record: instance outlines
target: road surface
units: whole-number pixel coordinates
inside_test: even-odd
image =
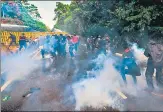
[[[14,81],[3,91],[2,92],[2,98],[6,95],[7,95],[11,96],[11,99],[2,102],[1,105],[2,110],[7,110],[14,111],[18,110],[25,111],[52,111],[75,110],[75,101],[72,90],[71,85],[71,84],[74,80],[73,77],[73,73],[74,75],[76,69],[72,68],[68,68],[68,65],[70,65],[71,60],[66,60],[66,64],[57,64],[57,68],[56,69],[52,68],[50,71],[42,72],[41,68],[31,72],[26,79],[25,79],[18,81]],[[130,76],[126,77],[130,80],[129,84],[131,84],[126,88],[127,87],[118,88],[118,90],[113,92],[113,94],[117,95],[119,98],[122,105],[123,103],[123,110],[138,111],[158,111],[163,110],[163,98],[153,95],[149,94],[142,90],[145,88],[146,84],[144,75],[141,76],[143,77],[138,77],[138,87],[134,87],[132,84],[132,81]],[[33,93],[28,97],[22,97],[25,93],[29,91],[33,87],[42,89],[41,90]],[[80,62],[79,60],[77,65],[74,65],[83,70],[87,67],[82,66],[87,62],[85,62],[81,60]],[[60,59],[58,63],[64,62],[65,60]],[[38,61],[41,57],[38,55],[36,55]],[[69,87],[68,91],[67,87]]]

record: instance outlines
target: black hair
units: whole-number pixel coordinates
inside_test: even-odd
[[[163,33],[159,31],[154,31],[156,32],[152,32],[151,35],[150,37],[149,35],[150,40],[153,40],[159,42],[159,41],[163,41]]]

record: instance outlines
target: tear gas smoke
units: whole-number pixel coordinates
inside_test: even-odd
[[[110,58],[106,59],[107,58],[103,56],[105,55],[99,55],[97,59],[93,61],[97,61],[98,64],[103,64],[99,62],[104,62],[104,68],[98,73],[98,71],[95,78],[89,78],[84,80],[80,82],[75,83],[73,86],[74,93],[76,101],[76,110],[81,110],[79,109],[85,106],[91,106],[97,108],[103,107],[104,106],[108,106],[108,105],[113,107],[118,108],[120,109],[122,105],[116,105],[115,107],[115,102],[117,103],[118,99],[119,101],[118,97],[114,98],[108,93],[110,93],[115,91],[115,89],[120,87],[119,82],[120,79],[119,75],[120,75],[115,69],[113,66],[114,60]],[[105,60],[105,61],[103,60],[104,58]]]
[[[2,63],[2,69],[3,67],[6,71],[7,69],[7,74],[6,79],[9,80],[19,80],[23,79],[28,75],[34,70],[40,66],[39,62],[35,61],[29,57],[29,52],[24,52],[19,55],[10,56],[6,57],[6,58]]]
[[[96,66],[101,66],[103,63],[104,68],[99,71],[93,71],[95,70],[89,71],[86,72],[89,73],[94,73],[96,77],[94,78],[88,78],[79,82],[73,84],[73,89],[76,101],[76,110],[80,110],[82,107],[87,106],[91,106],[95,108],[99,108],[109,105],[107,106],[111,106],[120,110],[122,110],[124,109],[123,104],[117,103],[121,101],[117,95],[114,95],[117,97],[113,97],[108,93],[115,92],[115,89],[120,88],[120,84],[122,81],[121,75],[119,73],[115,68],[113,65],[115,62],[115,61],[114,57],[107,57],[102,54],[100,54],[96,59],[91,62],[96,62]],[[145,77],[143,77],[145,69],[142,69],[142,76],[138,78],[139,81],[137,86],[135,86],[132,80],[131,76],[127,76],[128,85],[127,86],[124,91],[128,94],[134,96],[138,96],[138,92],[137,91],[142,89],[146,84],[145,83]],[[137,47],[137,44],[133,43],[135,44],[132,44],[132,48],[134,52],[134,55],[139,66],[140,65],[143,63],[146,64],[147,59],[144,55],[144,49],[142,49]]]
[[[145,65],[147,61],[147,57],[144,55],[144,51],[146,51],[142,48],[138,48],[138,46],[135,42],[132,46],[133,52],[134,50],[134,55],[138,64],[145,63]]]

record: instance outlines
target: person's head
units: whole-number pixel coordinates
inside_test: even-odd
[[[60,34],[60,36],[63,36],[63,34]]]
[[[11,32],[10,35],[13,35]]]
[[[108,36],[104,38],[107,40],[111,40],[110,39]]]
[[[75,36],[76,36],[75,32],[74,35]]]
[[[69,40],[72,38],[68,35],[67,38]]]
[[[25,36],[24,32],[23,34],[22,32],[22,36]]]
[[[161,31],[156,31],[155,33],[154,31],[152,35],[151,33],[150,40],[158,42],[162,42],[163,40],[163,33],[159,32]]]
[[[50,37],[50,35],[47,35],[46,38],[49,39]]]

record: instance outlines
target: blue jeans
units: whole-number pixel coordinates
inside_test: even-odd
[[[74,53],[73,52],[74,46],[70,45],[72,46],[69,46],[69,52],[71,57],[74,57]]]
[[[75,43],[74,46],[76,52],[78,49],[78,47],[79,43]]]
[[[20,52],[23,47],[26,49],[27,48],[27,44],[25,43],[21,43],[18,45],[20,46],[19,49]]]
[[[41,54],[42,58],[45,58],[45,53],[47,52],[43,49],[41,49]]]
[[[66,56],[66,47],[65,49],[66,46],[65,45],[61,45],[60,48],[61,52],[61,56]]]

